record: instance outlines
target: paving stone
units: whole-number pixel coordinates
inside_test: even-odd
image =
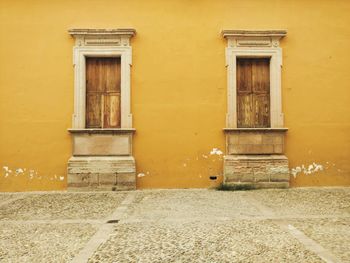
[[[262,204],[272,209],[276,215],[350,215],[350,188],[292,188],[283,190],[279,189],[259,190],[248,192],[253,196]]]
[[[197,221],[177,223],[164,223],[158,222],[137,224],[133,223],[117,224],[115,231],[105,243],[101,245],[88,262],[92,263],[103,262],[323,262],[319,257],[305,249],[299,242],[281,230],[277,226],[270,222],[266,221],[260,221],[258,225],[255,221],[243,220],[234,220],[230,221],[206,222]]]
[[[84,248],[91,262],[317,262],[323,262],[315,250],[296,239],[301,237],[292,234],[289,228],[281,228],[281,222],[302,232],[327,251],[328,255],[335,256],[344,262],[350,262],[350,253],[348,248],[350,233],[350,188],[309,188],[305,189],[271,190],[238,191],[230,192],[210,190],[156,190],[128,192],[87,192],[45,193],[1,194],[0,199],[6,204],[0,207],[0,262],[67,262],[79,254],[80,249]],[[102,238],[94,236],[99,226],[114,230],[110,236],[104,236],[98,249],[94,248],[89,251],[85,245],[94,242],[92,238]],[[118,207],[124,211],[115,224],[101,225]],[[133,198],[122,206],[118,206],[132,193]]]
[[[227,218],[241,216],[252,216],[260,214],[257,209],[249,204],[243,197],[243,192],[227,192],[211,190],[160,190],[158,191],[147,191],[139,192],[136,197],[136,201],[131,205],[128,211],[128,219],[158,220],[163,219],[168,219],[172,220],[177,219],[185,219],[196,220],[194,219],[211,220],[217,218]]]
[[[292,222],[293,225],[303,232],[308,236],[318,243],[331,252],[344,262],[350,262],[350,218],[335,218],[331,219],[326,218],[322,219],[308,219],[296,220]]]
[[[90,225],[74,224],[18,224],[0,222],[0,262],[6,262],[10,263],[17,262],[48,262],[52,263],[59,262],[69,262],[85,244],[95,232],[96,228]]]
[[[7,202],[11,200],[12,199],[16,198],[18,195],[10,193],[0,193],[0,205],[5,202]]]
[[[101,193],[98,192],[94,193],[58,193],[36,194],[27,194],[25,198],[18,200],[16,200],[5,206],[0,207],[0,220],[17,220],[40,219],[93,219],[104,218],[112,212],[124,198],[125,194],[112,192],[108,193]]]

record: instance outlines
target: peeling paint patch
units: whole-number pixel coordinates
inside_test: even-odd
[[[35,171],[33,170],[29,170],[29,177],[31,180],[34,176]]]
[[[136,176],[139,178],[144,177],[146,175],[144,173],[140,173]]]
[[[24,170],[21,168],[17,168],[19,169],[16,169],[15,173],[16,171],[16,174],[20,174],[24,173]]]
[[[305,166],[306,165],[298,166],[296,167],[291,169],[291,173],[295,179],[298,174],[302,173],[306,175],[312,174],[321,171],[325,170],[324,169],[323,165],[319,164],[316,164],[314,161],[312,164],[308,165],[307,169]]]
[[[222,155],[223,153],[221,150],[217,148],[213,148],[210,153],[210,155]]]
[[[62,181],[66,178],[63,176],[59,176],[55,174],[54,175],[50,177],[48,176],[42,177],[38,172],[33,169],[20,168],[14,168],[14,172],[8,167],[10,166],[4,166],[2,168],[3,170],[2,174],[4,179],[5,178],[6,178],[12,175],[12,176],[17,177],[25,177],[29,179],[30,180],[38,179],[39,180],[61,181]],[[0,175],[1,177],[1,173]]]

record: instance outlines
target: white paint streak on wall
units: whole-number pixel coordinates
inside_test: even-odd
[[[31,180],[34,176],[35,171],[33,170],[29,170],[29,176]]]
[[[15,177],[16,177],[21,175],[26,176],[31,180],[33,179],[37,179],[41,180],[42,179],[42,177],[38,172],[33,169],[19,168],[14,169],[14,174],[13,171],[8,167],[10,166],[2,166],[4,178],[5,178],[11,175],[12,172]],[[57,176],[55,173],[54,176],[49,178],[47,177],[44,177],[43,179],[49,180],[50,179],[51,181],[55,180],[56,181],[64,181],[65,177],[63,176]]]
[[[16,169],[15,173],[16,171],[16,174],[20,174],[24,173],[24,170],[21,168],[17,168],[19,169]]]
[[[3,169],[5,174],[4,176],[5,178],[9,176],[13,171],[11,169],[10,170],[8,166],[3,166]],[[16,177],[19,172],[23,172],[24,171],[20,168],[15,171],[15,175]]]
[[[312,174],[321,171],[325,170],[324,169],[323,165],[319,164],[316,164],[314,161],[312,164],[308,165],[307,169],[303,164],[301,167],[299,166],[296,167],[291,169],[291,173],[295,179],[298,174],[302,173],[306,175]]]
[[[221,150],[217,148],[213,148],[210,153],[210,155],[222,155],[223,153]]]

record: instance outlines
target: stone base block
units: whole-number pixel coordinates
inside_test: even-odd
[[[258,188],[285,188],[289,186],[289,170],[287,157],[283,155],[226,155],[224,161],[224,184],[250,184],[255,186]]]
[[[250,129],[238,128],[236,129],[226,130],[226,137],[227,153],[231,155],[259,154],[272,155],[283,154],[284,150],[284,137],[287,130],[283,128],[265,129]]]
[[[129,190],[136,189],[136,172],[135,161],[132,156],[101,157],[73,156],[68,160],[68,187],[100,187],[121,190]]]

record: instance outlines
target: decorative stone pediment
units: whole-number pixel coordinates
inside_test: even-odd
[[[279,40],[285,36],[286,36],[287,32],[286,30],[222,30],[222,34],[228,41],[228,47],[259,47],[268,48],[266,47],[274,48],[279,47]]]
[[[130,38],[136,34],[135,29],[72,29],[68,31],[74,38],[76,42],[75,45],[78,46],[130,46]]]

